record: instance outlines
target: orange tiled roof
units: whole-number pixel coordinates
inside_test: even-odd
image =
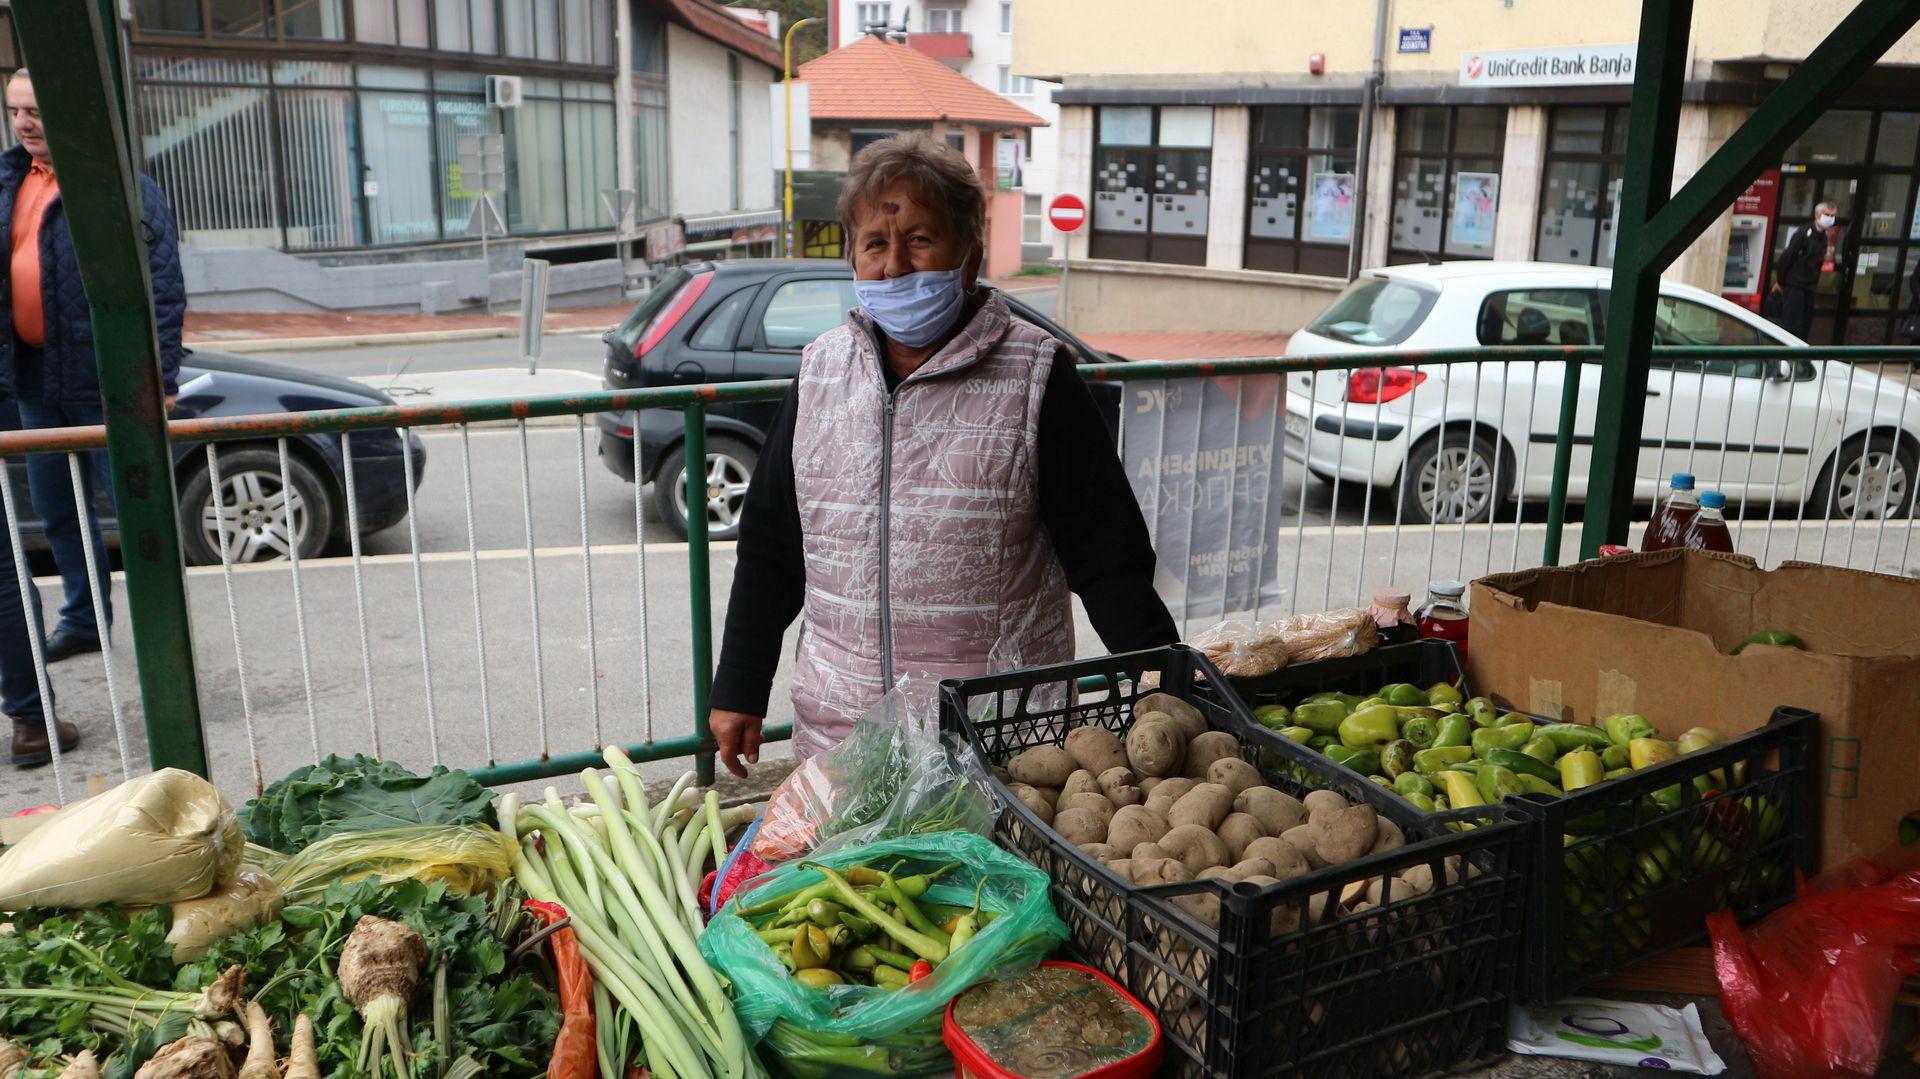
[[[877,120],[948,121],[1024,127],[1046,126],[1043,118],[990,91],[909,46],[868,35],[847,46],[833,50],[801,66],[795,76],[808,85],[812,120]]]

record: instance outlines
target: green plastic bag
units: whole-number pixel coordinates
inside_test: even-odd
[[[818,861],[838,871],[858,864],[887,868],[902,861],[901,876],[932,871],[952,861],[960,864],[929,887],[927,900],[968,907],[981,880],[980,907],[997,915],[974,938],[914,985],[895,991],[852,985],[814,989],[796,981],[738,911],[744,906],[793,892],[824,879],[800,861],[775,869],[740,889],[698,938],[702,955],[731,981],[735,1006],[744,1030],[797,1075],[912,1074],[952,1067],[942,1048],[939,1017],[952,997],[982,980],[1018,973],[1047,957],[1067,936],[1067,929],[1052,909],[1047,875],[975,833],[952,831],[879,842],[823,854]],[[778,1022],[777,1037],[766,1038]]]

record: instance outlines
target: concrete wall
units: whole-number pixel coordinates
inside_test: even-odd
[[[732,153],[729,141],[730,123],[728,49],[678,26],[668,24],[670,126],[670,186],[673,212],[688,215],[770,206],[771,196],[757,206],[734,207],[731,193]],[[766,91],[755,89],[752,95],[763,107],[767,101]],[[742,68],[757,66],[742,59]],[[743,109],[748,107],[747,94],[742,96]],[[765,145],[764,127],[758,142]]]
[[[1100,260],[1073,263],[1068,287],[1071,328],[1076,333],[1105,332],[1293,332],[1318,315],[1346,284],[1344,280],[1271,273]]]
[[[309,312],[347,310],[381,313],[444,313],[482,309],[489,290],[496,305],[517,306],[520,294],[520,256],[511,244],[496,245],[491,275],[480,258],[380,262],[358,259],[331,266],[264,248],[181,248],[190,309],[229,312]],[[615,258],[552,266],[549,281],[549,306],[564,307],[619,302],[620,264]]]
[[[1018,272],[1022,265],[1021,240],[1022,195],[1019,190],[996,190],[989,191],[988,224],[988,244],[983,270],[983,276],[997,278],[1010,276]]]
[[[743,209],[750,210],[775,206],[779,200],[775,173],[784,165],[774,158],[772,129],[781,116],[773,104],[774,92],[771,88],[778,82],[778,73],[762,64],[742,58],[740,62],[742,122],[742,185]]]

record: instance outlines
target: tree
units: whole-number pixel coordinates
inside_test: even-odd
[[[782,34],[788,26],[802,18],[812,18],[820,20],[803,28],[794,34],[792,60],[796,70],[802,64],[823,54],[827,47],[826,26],[827,0],[742,0],[745,5],[765,8],[780,13]]]

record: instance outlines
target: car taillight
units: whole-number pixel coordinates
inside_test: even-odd
[[[1426,373],[1405,368],[1354,370],[1347,381],[1346,397],[1349,402],[1367,404],[1382,404],[1405,395],[1427,379]]]
[[[692,276],[670,302],[648,323],[633,354],[636,360],[642,358],[646,353],[659,345],[691,308],[712,280],[713,273],[709,271]]]

